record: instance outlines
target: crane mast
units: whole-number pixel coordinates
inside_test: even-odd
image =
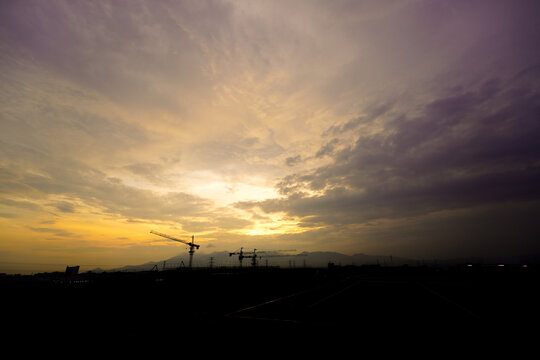
[[[239,255],[238,256],[240,267],[242,267],[242,262],[245,256],[243,250],[242,246],[239,250],[240,251],[231,252],[230,251],[229,256],[235,255]]]

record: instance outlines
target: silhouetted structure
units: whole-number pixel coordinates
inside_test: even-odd
[[[229,253],[229,256],[235,255],[239,255],[238,256],[240,267],[242,267],[242,262],[244,258],[245,257],[249,257],[244,255],[244,254],[242,246],[239,250],[232,252]]]
[[[178,239],[169,235],[161,233],[151,230],[150,233],[167,238],[171,240],[172,240],[183,243],[189,246],[189,256],[190,254],[189,266],[191,269],[192,265],[192,260],[194,252],[194,248],[199,249],[200,245],[194,243],[194,235],[192,235],[191,242],[189,242],[185,240]]]
[[[73,276],[78,274],[79,272],[79,266],[71,266],[73,267],[67,266],[65,271],[65,275],[68,276]]]
[[[238,255],[239,263],[242,268],[242,262],[244,258],[251,258],[252,262],[251,263],[253,267],[257,267],[257,259],[264,256],[265,258],[272,257],[278,257],[299,256],[305,256],[305,254],[299,254],[295,255],[289,254],[273,254],[273,253],[289,251],[297,251],[293,249],[291,250],[283,250],[261,251],[257,251],[257,249],[253,249],[253,251],[248,252],[244,252],[242,247],[234,252],[229,253],[229,256]],[[259,254],[268,254],[262,256]],[[266,266],[268,266],[268,262],[266,262]]]

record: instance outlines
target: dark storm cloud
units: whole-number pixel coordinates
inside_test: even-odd
[[[278,184],[279,191],[286,198],[236,204],[241,208],[259,207],[266,212],[285,211],[290,214],[302,217],[305,226],[325,224],[358,224],[381,218],[398,218],[420,215],[438,211],[465,208],[505,202],[538,201],[540,196],[540,93],[535,85],[540,78],[539,69],[529,69],[526,74],[507,82],[493,78],[472,89],[454,89],[449,93],[426,104],[420,116],[408,118],[407,114],[398,115],[385,123],[385,131],[375,135],[359,135],[358,140],[351,146],[335,153],[333,163],[306,174],[294,174],[284,178]],[[323,192],[316,196],[306,194],[303,189]]]

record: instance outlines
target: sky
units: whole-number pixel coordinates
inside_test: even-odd
[[[193,234],[202,254],[243,248],[331,251],[428,259],[540,254],[540,4],[536,0],[260,1],[165,1],[66,1],[2,0],[0,4],[0,272],[33,271],[76,265],[107,268],[157,261],[188,252],[184,245],[149,233],[150,229],[188,240]]]

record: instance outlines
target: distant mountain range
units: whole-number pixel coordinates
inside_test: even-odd
[[[390,256],[382,256],[361,254],[347,255],[336,252],[304,252],[293,255],[285,255],[275,252],[266,252],[257,255],[257,266],[299,267],[327,267],[331,264],[338,266],[352,265],[356,266],[367,265],[396,266],[409,265],[413,266],[424,265],[439,265],[441,266],[468,263],[493,264],[497,263],[530,264],[540,264],[540,255],[536,255],[507,258],[465,258],[446,260],[424,260],[412,259]],[[229,256],[229,251],[207,253],[195,253],[193,259],[193,267],[235,267],[240,265],[238,255]],[[137,265],[131,265],[106,271],[143,271],[155,269],[159,270],[180,268],[189,266],[189,255],[186,253],[164,260]],[[252,258],[243,258],[242,267],[252,267]],[[99,268],[91,271],[96,272],[105,271]]]
[[[257,254],[257,266],[300,267],[327,267],[329,263],[340,266],[353,265],[375,265],[373,264],[391,265],[416,264],[416,260],[407,259],[389,256],[374,256],[362,254],[347,255],[336,252],[304,252],[293,255],[286,255],[275,252],[266,252]],[[193,267],[222,267],[224,266],[231,267],[240,266],[238,255],[229,256],[229,252],[224,252],[202,253],[195,253],[193,257]],[[167,269],[172,269],[182,267],[188,267],[189,263],[189,256],[187,253],[164,260],[137,265],[127,266],[106,271],[140,271],[156,269],[160,270]],[[242,267],[248,267],[252,266],[252,259],[247,257],[242,260]],[[95,269],[94,272],[103,271],[100,269]]]

